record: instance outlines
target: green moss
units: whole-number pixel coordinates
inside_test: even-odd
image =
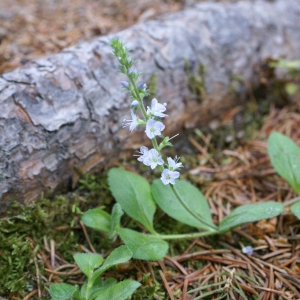
[[[188,87],[190,90],[192,94],[200,103],[204,101],[206,96],[205,85],[205,67],[204,65],[200,63],[198,69],[198,71],[193,73],[190,66],[188,61],[186,59],[185,62],[185,70],[187,74],[188,78],[187,83],[188,81]]]
[[[81,211],[85,211],[90,208],[105,204],[109,205],[113,199],[108,191],[105,174],[99,176],[91,175],[86,175],[82,180],[82,185],[77,193],[59,196],[54,199],[50,199],[42,197],[39,201],[27,205],[23,205],[16,202],[12,203],[8,210],[5,218],[0,219],[0,296],[9,296],[9,299],[21,299],[32,290],[37,288],[36,271],[38,267],[43,288],[48,284],[42,280],[44,273],[44,263],[34,255],[34,248],[38,245],[47,256],[47,251],[44,247],[44,236],[49,242],[52,238],[55,242],[56,251],[61,254],[66,261],[73,263],[73,254],[77,252],[82,251],[78,245],[82,244],[87,247],[86,240],[81,230],[77,227],[58,230],[56,228],[62,226],[67,226],[71,224],[78,225],[79,219],[77,215],[72,213],[72,206],[79,207]],[[112,245],[111,241],[106,237],[93,230],[88,230],[91,241],[97,251],[101,252],[104,246],[107,250]],[[43,289],[46,294],[47,290]]]

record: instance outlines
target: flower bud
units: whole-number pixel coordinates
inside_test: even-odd
[[[121,81],[121,84],[124,85],[122,86],[126,88],[129,87],[129,83],[126,81]]]
[[[139,104],[140,103],[136,100],[134,100],[131,104],[131,108],[137,107]]]
[[[128,74],[135,73],[133,74],[137,74],[137,70],[135,66],[132,66],[132,67],[128,69]]]
[[[147,86],[144,82],[140,82],[137,86],[138,88],[144,90],[145,91],[147,87]]]

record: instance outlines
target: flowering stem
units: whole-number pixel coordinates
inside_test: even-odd
[[[200,222],[204,224],[208,227],[211,228],[212,231],[210,232],[215,233],[217,232],[217,227],[208,223],[200,216],[191,209],[189,207],[180,195],[176,189],[174,185],[170,184],[170,186],[173,192],[177,199],[180,203],[186,210],[189,214],[190,214]]]
[[[148,118],[146,110],[144,106],[144,104],[140,96],[135,82],[132,78],[128,77],[133,88],[135,93],[136,98],[138,101],[140,105],[140,108],[142,112],[144,118],[147,123]]]

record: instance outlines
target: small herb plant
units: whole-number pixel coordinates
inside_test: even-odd
[[[114,39],[110,42],[119,63],[119,71],[127,76],[127,80],[121,81],[122,86],[130,95],[132,102],[130,108],[131,120],[124,120],[122,126],[127,127],[132,131],[143,127],[146,135],[152,143],[152,149],[142,146],[136,154],[137,160],[149,167],[160,171],[160,178],[155,180],[151,184],[143,177],[120,168],[113,168],[109,171],[108,180],[109,186],[116,202],[110,215],[101,207],[89,210],[81,216],[82,222],[87,226],[107,233],[112,238],[119,236],[125,245],[115,249],[107,258],[104,263],[101,254],[75,254],[74,258],[78,266],[88,278],[81,288],[64,283],[51,285],[50,292],[53,300],[62,300],[71,298],[85,300],[114,299],[118,300],[127,299],[141,284],[132,280],[127,280],[117,283],[115,279],[102,280],[101,275],[109,268],[117,264],[126,262],[132,258],[146,260],[160,260],[165,256],[168,250],[167,240],[176,239],[186,239],[225,233],[233,228],[243,224],[277,216],[284,211],[284,204],[273,201],[243,205],[235,209],[216,226],[213,222],[208,203],[203,194],[189,182],[179,179],[182,164],[177,157],[163,157],[163,148],[172,146],[169,137],[162,134],[165,128],[163,120],[167,116],[166,111],[167,103],[161,104],[156,98],[152,99],[150,107],[145,107],[143,100],[149,95],[146,84],[138,79],[140,75],[135,66],[135,62],[130,56],[128,51],[121,41]],[[296,192],[300,195],[300,150],[296,144],[286,137],[278,133],[272,133],[268,145],[268,150],[271,161],[276,171],[289,182]],[[174,219],[197,229],[197,231],[184,234],[167,235],[158,233],[154,228],[153,220],[157,205],[167,214]],[[245,299],[243,292],[233,274],[227,274],[230,280],[218,282],[217,292],[222,293],[218,299],[228,298],[231,290],[235,290]],[[124,212],[143,226],[146,232],[141,233],[128,228],[122,228],[120,221]],[[300,219],[300,199],[296,198],[292,202],[291,210]]]
[[[80,290],[78,285],[72,285],[64,283],[50,285],[50,294],[53,300],[75,299],[84,300],[100,300],[104,299],[117,300],[124,300],[131,296],[132,293],[140,286],[139,282],[132,280],[126,280],[117,283],[116,279],[109,278],[104,281],[101,276],[106,270],[118,264],[126,262],[132,258],[132,252],[124,245],[117,248],[108,256],[104,262],[101,255],[93,253],[79,253],[74,255],[74,258],[78,266],[87,277],[87,279]]]
[[[137,160],[154,170],[158,169],[161,175],[151,184],[143,177],[120,168],[114,168],[109,171],[108,182],[113,195],[117,202],[110,215],[100,208],[89,210],[82,217],[83,223],[88,226],[109,233],[111,237],[118,235],[133,253],[133,259],[158,260],[164,257],[168,249],[167,240],[192,238],[225,233],[233,228],[245,223],[275,217],[284,211],[283,205],[274,201],[244,205],[237,208],[228,216],[223,219],[217,227],[213,222],[208,203],[203,194],[189,182],[179,179],[182,164],[177,157],[163,157],[163,148],[172,146],[170,137],[162,135],[165,128],[163,121],[168,116],[166,111],[167,103],[161,104],[155,97],[151,101],[151,106],[145,107],[144,98],[148,96],[147,85],[139,79],[140,74],[135,66],[135,62],[130,56],[128,51],[121,41],[114,39],[110,42],[119,63],[119,71],[128,78],[121,82],[123,89],[129,93],[132,101],[130,108],[131,120],[123,120],[123,127],[129,127],[130,132],[143,127],[146,135],[151,140],[152,148],[142,146],[136,154]],[[157,205],[167,214],[176,220],[197,229],[197,231],[184,234],[165,235],[159,233],[154,229],[153,220]],[[146,229],[147,233],[142,233],[126,228],[121,228],[120,221],[123,211],[133,219],[138,222]]]

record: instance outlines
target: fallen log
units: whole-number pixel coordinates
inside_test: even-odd
[[[0,78],[0,211],[4,211],[6,206],[13,198],[26,203],[38,198],[42,192],[57,190],[68,187],[72,179],[74,183],[79,178],[73,167],[85,172],[98,169],[123,149],[139,147],[146,142],[138,132],[129,136],[128,131],[121,128],[122,119],[129,116],[128,108],[131,102],[127,94],[120,92],[120,80],[124,79],[121,74],[117,74],[117,60],[112,56],[109,42],[115,35],[108,35],[89,42],[81,43],[58,54],[29,63],[13,72],[3,74]],[[179,131],[183,126],[190,127],[209,120],[239,101],[228,91],[234,86],[241,96],[245,91],[244,84],[255,84],[258,78],[254,68],[270,58],[283,58],[293,59],[300,58],[300,2],[296,0],[278,0],[274,2],[264,1],[230,3],[201,3],[190,9],[142,24],[137,25],[116,34],[131,50],[132,54],[138,61],[137,66],[143,73],[142,77],[145,82],[149,82],[151,76],[155,75],[157,84],[157,98],[168,103],[168,114],[166,135]],[[196,73],[200,66],[203,70],[200,80],[200,97],[196,100],[190,91],[186,66],[191,73]],[[238,76],[243,81],[233,81]]]

